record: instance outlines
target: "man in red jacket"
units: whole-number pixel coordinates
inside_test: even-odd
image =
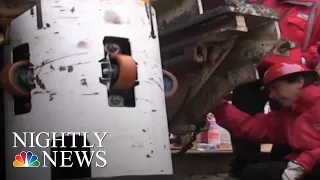
[[[261,4],[267,7],[273,8],[279,11],[282,17],[279,22],[282,38],[296,43],[299,47],[298,49],[292,50],[289,57],[283,57],[275,55],[272,55],[264,59],[262,63],[258,65],[258,72],[263,75],[268,67],[275,63],[292,61],[303,64],[312,69],[316,69],[320,75],[319,56],[317,52],[317,44],[320,40],[320,15],[319,0],[249,0],[250,3]],[[238,87],[233,91],[232,102],[237,108],[251,115],[264,112],[264,108],[267,102],[269,101],[272,110],[278,110],[281,106],[276,101],[268,99],[268,95],[265,91],[261,90],[262,82],[258,81],[257,82],[249,83]],[[242,168],[258,160],[260,156],[260,144],[250,141],[237,138],[232,136],[232,144],[234,148],[234,153],[235,157],[232,163],[232,169],[231,173],[235,175],[242,171]],[[289,147],[277,145],[272,149],[271,156],[274,159],[280,159],[290,151]],[[300,53],[303,52],[303,58],[291,58]]]
[[[294,150],[287,155],[284,161],[275,161],[260,163],[249,165],[242,171],[242,180],[320,180],[320,168],[316,166],[320,164],[320,79],[318,74],[314,71],[302,65],[294,63],[278,63],[269,68],[264,77],[265,87],[270,91],[269,97],[276,100],[283,106],[281,110],[272,112],[265,114],[261,113],[253,116],[239,110],[239,109],[225,101],[219,104],[213,112],[218,124],[228,130],[233,136],[261,143],[271,143],[277,145],[283,145],[287,144]]]

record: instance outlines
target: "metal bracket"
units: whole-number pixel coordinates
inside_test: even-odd
[[[285,40],[281,40],[283,41],[279,41],[281,42],[277,44],[273,51],[273,54],[280,56],[282,56],[286,57],[290,56],[290,50],[297,48],[297,45],[295,43]]]
[[[99,79],[100,83],[101,83],[107,86],[108,90],[110,88],[113,71],[113,67],[112,69],[110,58],[109,55],[106,55],[106,57],[100,61],[99,62],[101,63],[101,67],[102,77],[99,77]]]

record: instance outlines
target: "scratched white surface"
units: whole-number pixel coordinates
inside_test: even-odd
[[[11,61],[12,48],[24,43],[29,43],[32,64],[39,67],[34,70],[45,86],[45,90],[38,85],[33,91],[32,98],[32,111],[25,115],[13,116],[12,96],[5,94],[6,152],[7,180],[26,180],[26,174],[33,174],[36,176],[28,176],[34,180],[51,180],[51,168],[13,168],[12,163],[16,154],[24,150],[30,150],[36,154],[40,155],[43,150],[49,151],[49,149],[34,148],[30,149],[18,148],[12,149],[13,137],[12,132],[23,132],[28,131],[39,132],[43,131],[50,132],[109,132],[103,143],[107,152],[108,165],[104,168],[98,168],[92,167],[92,177],[104,177],[128,175],[172,174],[172,169],[162,77],[162,72],[158,38],[154,39],[150,38],[150,21],[147,16],[144,4],[138,0],[123,0],[119,1],[97,0],[43,0],[42,7],[44,25],[49,27],[37,30],[36,17],[29,11],[13,21],[11,29],[12,44],[5,48],[5,63],[10,65]],[[107,88],[98,81],[101,76],[101,68],[98,61],[104,57],[102,42],[104,36],[113,36],[129,38],[131,44],[133,56],[138,64],[138,78],[141,84],[135,88],[135,92],[137,100],[135,108],[112,108],[107,105]],[[73,72],[60,71],[59,67],[73,66]],[[97,143],[95,138],[88,136],[90,143]],[[81,85],[81,80],[85,78],[88,86]],[[43,157],[39,156],[39,161],[43,163]],[[157,22],[154,13],[153,22]],[[96,151],[101,149],[92,148]]]

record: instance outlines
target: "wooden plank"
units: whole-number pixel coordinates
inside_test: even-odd
[[[232,150],[232,145],[226,144],[222,144],[224,145],[221,145],[219,149],[217,151],[211,152],[206,152],[200,151],[195,148],[190,149],[188,152],[189,153],[232,153],[233,149]],[[267,153],[271,152],[272,146],[272,144],[262,144],[261,147],[261,152],[263,152]],[[177,152],[182,148],[180,147],[173,147],[171,148],[173,153]]]

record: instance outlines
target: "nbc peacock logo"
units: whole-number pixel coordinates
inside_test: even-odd
[[[22,151],[21,153],[15,156],[15,161],[13,162],[13,166],[16,167],[38,167],[40,166],[40,162],[38,160],[38,156],[33,154],[31,151],[25,152],[26,151]]]

